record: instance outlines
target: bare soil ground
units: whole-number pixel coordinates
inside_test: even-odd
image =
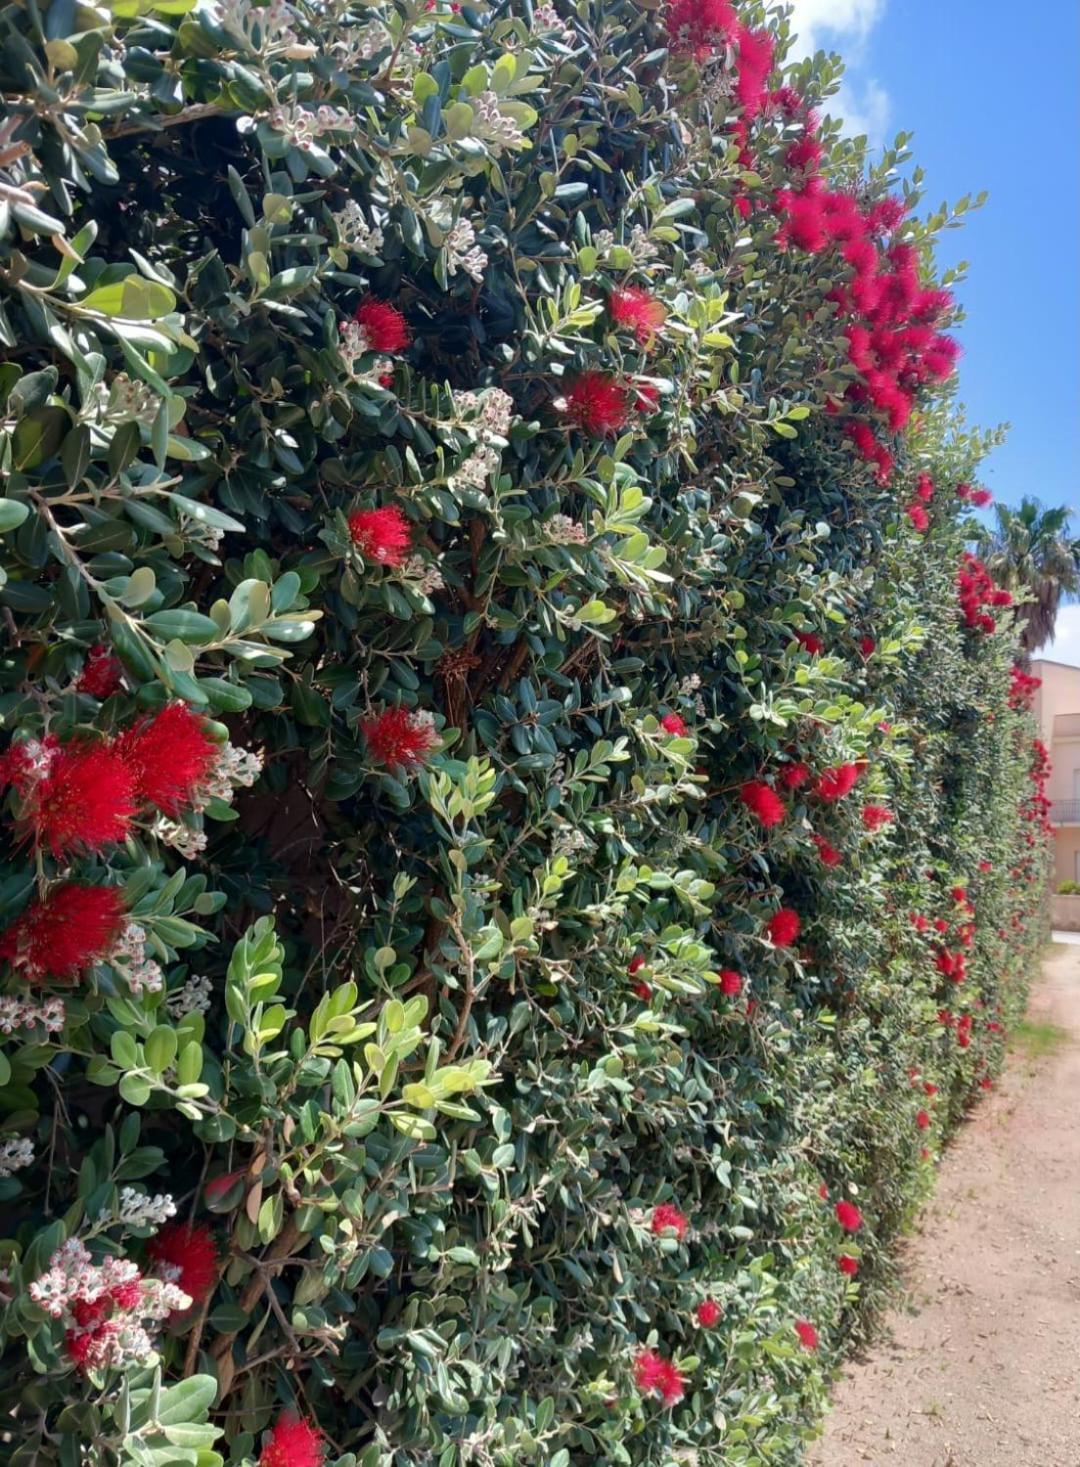
[[[822,1440],[808,1452],[809,1467],[851,1467],[859,1462],[901,1467],[1080,1467],[1080,946],[1053,945],[1005,1075],[943,1159],[937,1194],[905,1250],[906,1299],[887,1317],[877,1346],[848,1367],[834,1394],[835,1407]]]

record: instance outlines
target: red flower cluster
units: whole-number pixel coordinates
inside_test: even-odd
[[[958,603],[967,627],[991,633],[997,628],[995,619],[986,608],[990,606],[1005,607],[1012,605],[1013,598],[1007,590],[997,586],[982,561],[969,552],[964,552],[957,576]]]
[[[400,567],[404,562],[411,546],[411,525],[401,509],[396,506],[354,511],[348,518],[349,533],[353,542],[367,558],[392,568]]]
[[[689,1224],[687,1218],[674,1204],[664,1203],[654,1207],[651,1218],[651,1229],[654,1234],[661,1235],[669,1231],[673,1232],[680,1242],[684,1239]]]
[[[147,1244],[147,1255],[154,1265],[156,1274],[168,1282],[174,1283],[192,1298],[193,1306],[202,1303],[212,1290],[217,1276],[218,1251],[212,1232],[204,1224],[169,1222]]]
[[[743,982],[741,975],[733,970],[725,969],[720,972],[720,982],[719,986],[721,994],[727,997],[736,997],[742,992]]]
[[[703,1301],[696,1307],[695,1314],[698,1324],[704,1328],[712,1328],[719,1322],[722,1312],[720,1306],[714,1300],[708,1299]]]
[[[646,1394],[658,1393],[665,1405],[673,1405],[682,1399],[685,1384],[682,1374],[674,1364],[651,1349],[642,1349],[634,1359],[635,1378],[639,1389]]]
[[[797,631],[794,635],[803,650],[812,656],[821,655],[825,649],[825,644],[821,637],[816,633],[804,631]]]
[[[763,827],[770,828],[782,822],[787,812],[783,801],[770,786],[760,781],[748,781],[742,785],[739,794],[743,803],[755,816]]]
[[[892,238],[907,210],[902,200],[889,197],[864,206],[851,194],[827,189],[818,171],[821,153],[814,137],[818,123],[812,115],[806,117],[804,142],[789,153],[789,162],[807,173],[799,186],[777,192],[774,206],[782,219],[779,240],[813,254],[835,249],[850,273],[846,284],[834,288],[829,297],[847,323],[848,359],[861,378],[847,390],[849,404],[866,404],[883,416],[889,433],[901,430],[909,419],[918,387],[951,376],[959,353],[955,341],[937,331],[936,324],[953,305],[949,292],[921,287],[916,247]],[[887,483],[893,468],[893,458],[866,421],[853,417],[844,427],[861,456],[877,464],[879,480]]]
[[[822,799],[829,802],[835,802],[845,797],[856,786],[860,773],[860,767],[854,763],[846,763],[821,772],[815,788],[815,793]]]
[[[982,508],[988,507],[993,501],[993,493],[984,487],[977,489],[966,483],[959,483],[956,487],[957,497],[971,504],[975,507]]]
[[[858,1272],[859,1266],[858,1260],[849,1255],[843,1254],[837,1260],[837,1265],[840,1272],[848,1277],[855,1277]]]
[[[916,496],[922,503],[927,504],[933,500],[935,489],[933,481],[927,473],[923,472],[919,475],[916,488]]]
[[[124,918],[122,894],[116,888],[67,884],[52,889],[44,898],[35,900],[0,936],[0,956],[29,981],[49,979],[72,982],[84,968],[108,955],[119,937]]]
[[[779,778],[786,788],[793,790],[798,789],[809,780],[811,772],[808,766],[801,762],[786,764],[780,771]]]
[[[906,508],[905,512],[913,528],[920,533],[925,533],[929,527],[929,516],[924,506],[917,502],[912,502]]]
[[[294,1413],[289,1413],[280,1417],[268,1435],[259,1459],[258,1467],[321,1467],[325,1457],[325,1445],[319,1429],[313,1422]]]
[[[136,809],[133,775],[123,756],[111,744],[74,741],[64,745],[51,736],[40,742],[29,740],[11,747],[0,760],[0,788],[10,782],[20,797],[20,822],[38,846],[47,848],[55,860],[63,860],[79,854],[97,852],[126,838]]]
[[[642,346],[651,345],[657,332],[664,323],[667,313],[665,306],[642,287],[626,286],[614,289],[609,297],[608,305],[613,322],[630,331]]]
[[[362,728],[372,760],[394,771],[411,772],[423,765],[428,757],[441,743],[430,715],[396,706],[385,709],[377,715],[362,722]]]
[[[830,868],[835,868],[841,865],[843,861],[843,854],[823,836],[817,833],[811,833],[810,840],[815,846],[822,864]]]
[[[670,712],[663,715],[660,720],[660,727],[666,732],[674,736],[681,737],[687,735],[688,729],[683,717],[676,713]]]
[[[594,437],[608,436],[619,432],[627,423],[631,409],[633,394],[624,384],[607,374],[591,370],[582,373],[570,384],[565,394],[565,414],[582,431]]]
[[[862,1227],[863,1221],[860,1209],[854,1204],[846,1200],[838,1201],[835,1207],[836,1220],[844,1231],[852,1233],[856,1232]]]
[[[931,1127],[932,1121],[928,1112],[924,1109],[920,1109],[917,1114],[916,1119],[916,1125],[921,1130],[925,1130]]]
[[[738,30],[738,22],[730,0],[672,0],[668,14],[667,27],[673,50],[678,54],[690,55],[702,62],[712,53],[733,41]]]
[[[167,815],[174,816],[190,801],[196,789],[206,779],[218,757],[218,747],[209,737],[205,721],[181,701],[167,705],[156,714],[141,718],[119,735],[115,746],[131,773],[136,798],[140,803],[152,805]]]
[[[411,340],[411,332],[403,314],[390,304],[368,296],[355,310],[354,319],[363,331],[368,350],[381,353],[397,353],[407,348]]]
[[[1036,691],[1042,684],[1042,679],[1027,674],[1021,666],[1015,664],[1012,669],[1008,699],[1009,707],[1019,712],[1033,708]]]
[[[872,656],[876,649],[876,642],[874,638],[867,635],[862,637],[859,641],[859,648],[861,655],[865,658]]]
[[[873,832],[878,830],[893,822],[894,818],[894,813],[884,806],[869,803],[862,808],[861,817],[864,828],[868,831]]]
[[[120,661],[105,644],[95,644],[90,648],[84,665],[75,683],[76,690],[103,701],[113,694],[119,686],[123,675],[123,667]]]
[[[801,1344],[804,1349],[811,1352],[816,1351],[819,1345],[819,1337],[816,1328],[808,1321],[801,1319],[795,1322],[794,1328]]]
[[[790,946],[797,938],[801,930],[801,922],[797,913],[791,908],[780,908],[772,917],[767,926],[768,935],[773,944],[778,947]]]

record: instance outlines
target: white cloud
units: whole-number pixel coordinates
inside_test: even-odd
[[[848,137],[867,136],[871,149],[884,147],[890,114],[890,99],[884,87],[873,77],[861,82],[851,77],[850,72],[842,84],[839,93],[825,105],[827,112],[843,119],[843,131]]]
[[[1059,609],[1055,626],[1055,637],[1052,643],[1034,655],[1080,668],[1080,604],[1068,604]]]
[[[843,132],[849,136],[867,135],[871,148],[880,148],[885,144],[890,111],[889,95],[876,77],[859,75],[872,31],[884,15],[887,0],[791,0],[793,8],[791,23],[796,40],[792,52],[794,59],[809,55],[822,48],[838,50],[847,66],[846,75],[839,93],[827,106],[829,114],[843,119]]]
[[[791,0],[793,7],[792,28],[798,39],[797,54],[811,54],[820,47],[835,46],[840,40],[864,42],[884,13],[886,0]]]

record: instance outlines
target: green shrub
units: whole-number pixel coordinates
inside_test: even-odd
[[[940,1144],[1000,1059],[1042,937],[1045,862],[1029,716],[1009,693],[1015,638],[978,566],[960,564],[981,440],[928,385],[952,360],[871,376],[855,362],[843,241],[815,239],[814,131],[795,92],[763,108],[752,34],[671,49],[656,5],[299,7],[120,0],[107,10],[5,6],[2,281],[0,604],[9,639],[0,667],[7,821],[0,895],[5,1310],[1,1431],[11,1463],[250,1464],[287,1407],[324,1429],[328,1462],[376,1464],[795,1463],[821,1409],[824,1375],[889,1279],[887,1244],[926,1193]],[[933,285],[932,238],[964,210],[920,220],[910,181],[906,221],[876,226],[872,259],[908,297]],[[830,178],[868,219],[908,157],[891,150],[874,172],[831,123],[820,132]],[[814,106],[836,88],[837,66],[821,57],[789,78]],[[799,914],[798,940],[769,940],[778,911]],[[863,1226],[844,1235],[836,1202],[857,1203]]]
[[[1080,884],[1072,880],[1065,880],[1059,883],[1057,890],[1060,895],[1068,895],[1080,893]]]

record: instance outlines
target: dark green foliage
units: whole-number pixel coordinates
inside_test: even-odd
[[[1007,612],[991,636],[963,628],[954,577],[971,526],[956,493],[987,445],[952,426],[948,401],[927,405],[883,489],[823,408],[853,380],[832,304],[838,257],[778,249],[768,206],[744,224],[732,199],[785,183],[782,123],[765,119],[753,175],[739,163],[722,92],[670,57],[654,5],[583,3],[555,25],[524,5],[266,10],[124,0],[104,12],[54,3],[3,9],[4,194],[0,201],[3,456],[0,716],[15,737],[117,731],[139,711],[183,698],[266,764],[255,788],[183,816],[207,849],[181,860],[176,829],[145,818],[126,844],[76,864],[80,880],[122,886],[168,988],[132,996],[117,964],[99,963],[68,993],[64,1033],[6,1036],[0,1055],[4,1132],[33,1140],[35,1163],[0,1182],[11,1305],[3,1319],[2,1438],[12,1464],[247,1463],[286,1404],[318,1420],[340,1465],[795,1464],[821,1410],[824,1377],[889,1279],[888,1245],[929,1189],[933,1156],[1001,1056],[1042,938],[1043,847],[1025,819],[1032,728],[1007,699],[1016,641]],[[212,1298],[163,1332],[158,1361],[86,1377],[70,1367],[62,1328],[27,1293],[65,1235],[142,1262],[151,1231],[118,1219],[118,1187],[138,1185],[213,1230],[222,1267]],[[658,400],[604,440],[570,427],[558,399],[586,369],[644,382]],[[441,747],[418,772],[379,766],[363,725],[397,706],[433,717]],[[387,364],[346,353],[342,324],[371,296],[404,312],[413,342]],[[397,569],[362,554],[349,538],[349,514],[395,504],[410,520],[414,559]],[[963,925],[952,887],[969,891],[976,922],[964,985],[943,979],[911,913]],[[606,297],[627,282],[649,287],[668,312],[652,351],[612,328]],[[763,831],[737,793],[800,759],[813,771],[776,829]],[[59,869],[10,835],[0,887],[0,927]],[[648,1345],[680,1365],[686,1397],[670,1409],[635,1387],[633,1358]],[[864,178],[859,148],[828,131],[834,177],[879,197],[905,154]],[[77,687],[91,647],[105,641],[123,659],[125,683],[103,702]],[[848,761],[865,766],[855,792],[832,805],[812,794],[819,773]],[[922,470],[938,483],[925,537],[902,514]],[[458,220],[470,222],[487,264],[468,273],[445,241]],[[780,905],[801,914],[800,942],[776,949],[765,926]],[[930,282],[938,218],[906,225]],[[690,1217],[685,1241],[650,1230],[661,1201]],[[307,148],[286,141],[296,118],[318,131],[317,105],[341,110]],[[832,1213],[838,1198],[857,1198],[866,1223],[845,1240]],[[798,75],[813,102],[836,83],[822,57]],[[210,1009],[181,1014],[192,976],[210,979]],[[969,1047],[937,1017],[943,1007],[972,1019]],[[863,805],[887,806],[893,823],[868,833]],[[693,1317],[706,1297],[724,1309],[713,1330]],[[798,1319],[821,1332],[816,1355],[799,1347]],[[836,869],[820,861],[812,832],[843,853]],[[719,992],[722,969],[742,975],[739,997]],[[856,1284],[836,1268],[842,1251],[860,1258]]]

